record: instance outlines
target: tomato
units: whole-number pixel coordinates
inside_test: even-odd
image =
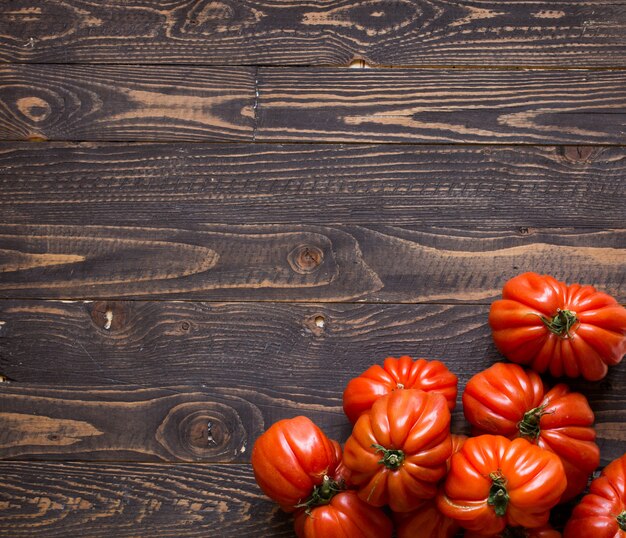
[[[254,445],[251,458],[255,479],[265,494],[280,505],[283,510],[290,512],[296,511],[297,506],[309,498],[315,486],[321,485],[325,476],[333,477],[339,465],[341,457],[341,450],[338,443],[332,441],[309,419],[303,416],[281,420],[274,424],[258,438]]]
[[[561,538],[562,536],[560,532],[548,525],[532,529],[526,529],[522,527],[507,527],[503,532],[493,535],[485,535],[469,531],[464,534],[464,538]]]
[[[623,456],[611,462],[591,484],[589,492],[574,509],[572,515],[565,528],[564,538],[626,538],[626,453]]]
[[[451,454],[452,446],[449,427],[450,415],[446,399],[442,394],[412,389],[405,389],[392,392],[376,401],[370,410],[361,415],[357,421],[344,449],[344,462],[351,471],[351,480],[361,498],[374,506],[389,505],[393,511],[405,512],[417,508],[424,499],[432,498],[436,494],[437,482],[446,474],[446,461]]]
[[[468,439],[459,452],[452,456],[449,472],[437,497],[437,506],[443,514],[456,520],[466,529],[488,535],[502,532],[506,526],[539,527],[547,523],[550,509],[558,502],[566,486],[566,478],[561,461],[555,454],[530,443],[521,437],[511,441],[503,436],[484,435]]]
[[[591,382],[601,379],[607,374],[608,366],[618,364],[626,352],[626,310],[610,295],[596,291],[594,287],[575,284],[569,286],[549,276],[532,273],[524,273],[508,281],[503,288],[502,299],[494,302],[491,307],[489,321],[496,346],[510,361],[528,365],[540,373],[548,371],[554,376],[583,377]]]
[[[383,366],[373,365],[363,373],[349,382],[343,394],[343,408],[349,420],[354,424],[362,413],[370,409],[377,399],[397,389],[417,389],[440,392],[446,397],[450,411],[455,408],[457,393],[457,378],[441,361],[421,359],[414,360],[407,355],[399,358],[389,357],[385,359]]]
[[[382,510],[371,506],[357,496],[355,491],[350,490],[336,493],[328,503],[312,508],[308,511],[301,510],[296,513],[294,524],[296,535],[300,538],[348,538],[352,537],[373,538],[391,538],[393,530],[392,522]]]
[[[512,439],[521,436],[543,448],[554,452],[561,458],[568,482],[561,501],[570,500],[583,491],[592,472],[598,467],[600,460],[600,450],[595,442],[594,415],[585,396],[579,393],[570,392],[566,384],[559,384],[547,392],[539,375],[535,372],[510,363],[496,363],[486,370],[475,375],[467,383],[463,396],[463,408],[465,416],[472,426],[475,434],[499,434]]]
[[[467,436],[459,434],[451,434],[452,447],[452,451],[451,456],[460,450],[468,438]],[[447,461],[447,469],[449,470],[450,461],[451,457]]]
[[[454,520],[443,515],[438,509],[434,501],[430,500],[425,502],[415,510],[405,513],[394,513],[394,519],[396,526],[397,538],[414,538],[419,536],[421,538],[451,538],[455,537],[462,527]]]

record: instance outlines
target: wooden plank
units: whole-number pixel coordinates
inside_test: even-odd
[[[187,226],[210,222],[233,224],[299,223],[304,224],[385,224],[397,226],[471,226],[478,229],[491,228],[591,227],[606,228],[623,227],[626,192],[626,147],[558,146],[545,147],[499,146],[339,145],[335,144],[293,145],[263,144],[63,144],[4,143],[0,145],[0,211],[12,224],[55,224],[90,225],[108,223],[125,226]]]
[[[28,139],[114,141],[237,140],[315,142],[323,141],[344,142],[579,144],[624,144],[626,123],[626,71],[547,71],[359,69],[302,69],[240,68],[8,65],[0,68],[1,103],[0,140],[23,140]]]
[[[102,4],[77,0],[52,0],[35,4],[26,0],[14,0],[0,5],[0,61],[79,63],[140,63],[306,65],[346,65],[355,57],[384,65],[448,65],[613,67],[626,65],[626,6],[623,1],[579,0],[539,1],[517,0],[513,2],[502,0],[457,2],[430,0],[382,0],[349,2],[314,0],[305,2],[272,0],[261,2],[251,0],[189,3],[179,2],[155,4],[141,1]]]
[[[364,69],[281,69],[260,68],[258,74],[258,97],[256,139],[260,141],[309,141],[407,143],[457,143],[624,144],[626,128],[626,71],[533,71]]]
[[[164,538],[210,536],[240,538],[244,536],[293,537],[291,517],[279,511],[261,492],[256,485],[249,465],[164,465],[132,463],[108,464],[13,462],[0,462],[0,470],[3,478],[0,487],[0,536],[15,538],[30,537],[63,538],[68,536],[97,538],[151,536]]]
[[[0,65],[0,139],[119,140],[252,140],[254,124],[254,71],[250,68],[223,68],[124,66],[54,66]]]
[[[305,414],[333,433],[345,438],[349,435],[348,422],[332,397],[319,405],[305,396],[296,401],[285,401],[289,394],[266,395],[254,389],[242,389],[235,386],[174,386],[155,388],[116,386],[99,387],[93,386],[62,388],[55,386],[12,384],[3,386],[0,396],[0,459],[9,459],[201,462],[223,462],[249,461],[253,442],[275,420]]]
[[[77,303],[28,301],[3,303],[1,312],[0,371],[13,380],[0,386],[1,458],[132,459],[178,461],[240,461],[249,458],[249,447],[259,433],[276,420],[303,414],[311,417],[332,437],[344,442],[351,428],[341,409],[342,392],[350,379],[387,356],[407,354],[441,360],[458,376],[461,392],[469,378],[501,358],[492,344],[487,322],[488,306],[412,305],[289,305],[248,303],[217,305],[175,302],[143,303]],[[596,415],[596,428],[605,463],[622,454],[625,438],[626,407],[625,403],[626,369],[616,366],[601,383],[567,380],[570,387],[587,395]],[[466,429],[459,404],[453,416],[453,428],[458,432]],[[214,442],[208,442],[206,423],[212,422]]]
[[[526,269],[551,274],[563,280],[596,284],[621,300],[625,297],[623,268],[626,257],[626,230],[593,231],[573,228],[561,229],[474,232],[456,229],[408,229],[386,226],[242,226],[208,225],[196,228],[159,228],[115,226],[111,220],[105,225],[80,226],[44,225],[0,225],[0,298],[62,298],[66,299],[121,298],[182,298],[224,300],[435,302],[485,302],[498,295],[505,281]]]

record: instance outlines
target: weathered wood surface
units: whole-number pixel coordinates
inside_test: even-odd
[[[310,69],[117,66],[51,66],[14,64],[0,67],[0,139],[151,141],[249,140],[253,141],[423,143],[624,144],[626,123],[626,71],[544,71],[372,69]]]
[[[0,139],[37,140],[251,140],[253,136],[255,91],[254,69],[235,67],[231,68],[148,66],[46,66],[0,65]]]
[[[468,379],[500,358],[491,341],[487,320],[488,306],[410,305],[293,305],[245,303],[223,305],[175,302],[145,303],[125,302],[85,303],[10,301],[0,312],[3,322],[0,334],[0,367],[12,380],[0,391],[1,428],[0,458],[16,458],[195,461],[248,461],[251,443],[271,422],[305,413],[332,437],[344,442],[351,429],[341,409],[341,395],[348,380],[389,355],[407,354],[442,360],[459,377],[459,402],[452,425],[457,431],[466,431],[460,404],[460,395]],[[626,370],[616,366],[601,383],[567,380],[571,387],[586,394],[596,415],[596,427],[604,465],[621,454],[626,438],[622,425],[626,420],[625,394],[618,389],[626,383]],[[55,383],[43,387],[32,383]]]
[[[256,125],[256,139],[260,141],[306,141],[313,140],[340,142],[483,143],[519,143],[624,144],[626,140],[626,71],[498,71],[370,69],[361,70],[349,69],[260,69],[257,76],[259,92]]]
[[[562,146],[464,146],[293,144],[65,144],[1,143],[0,148],[0,210],[6,223],[31,224],[182,226],[212,222],[253,225],[273,223],[324,224],[386,224],[396,226],[466,226],[501,229],[559,227],[615,228],[625,226],[623,201],[626,197],[626,149],[622,147]]]
[[[249,464],[210,465],[123,463],[114,464],[15,462],[0,462],[2,481],[0,501],[0,536],[11,538],[86,536],[97,538],[151,536],[160,538],[270,536],[290,538],[294,536],[290,516],[279,511],[257,488]]]
[[[299,65],[346,65],[356,57],[381,65],[432,65],[618,67],[626,67],[626,4],[622,1],[578,0],[552,1],[503,0],[454,2],[449,0],[299,1],[239,1],[231,0],[190,2],[179,0],[158,3],[142,0],[100,3],[80,0],[49,0],[42,2],[11,0],[0,5],[0,61],[75,63],[147,63]]]
[[[409,229],[387,226],[241,226],[207,225],[194,229],[131,227],[114,226],[110,220],[105,226],[0,225],[0,298],[174,298],[228,300],[425,302],[485,302],[498,296],[505,281],[526,269],[547,273],[569,282],[595,283],[622,301],[625,297],[623,268],[626,257],[626,230],[562,229],[470,232],[458,229]]]

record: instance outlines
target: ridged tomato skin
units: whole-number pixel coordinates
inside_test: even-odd
[[[452,456],[449,472],[437,497],[437,506],[443,514],[458,521],[463,528],[488,535],[501,533],[507,526],[533,528],[547,525],[550,509],[557,504],[566,486],[566,479],[561,460],[553,453],[545,450],[521,438],[511,440],[502,436],[484,435],[468,439],[459,452]],[[508,501],[501,508],[503,513],[497,514],[495,505],[490,503],[490,498],[499,488],[505,499],[508,494]],[[497,481],[504,486],[496,488]]]
[[[334,477],[341,459],[341,450],[337,442],[332,441],[307,417],[299,416],[294,418],[281,420],[275,423],[257,439],[254,445],[251,458],[254,475],[258,484],[265,494],[280,505],[287,513],[297,510],[297,505],[308,499],[314,487],[321,484],[325,476]]]
[[[354,424],[360,415],[371,408],[374,402],[380,397],[399,389],[420,389],[427,392],[434,391],[442,393],[446,398],[450,412],[455,408],[458,389],[458,380],[456,375],[449,371],[445,364],[437,360],[428,360],[423,358],[415,359],[405,355],[398,358],[387,357],[382,366],[377,364],[372,366],[360,375],[350,380],[343,394],[343,407],[347,417]]]
[[[604,468],[600,476],[592,482],[588,493],[574,509],[564,531],[564,538],[626,538],[626,453]]]
[[[303,509],[295,513],[294,528],[298,538],[391,538],[393,531],[393,524],[387,515],[379,508],[373,507],[358,497],[355,491],[347,490],[336,494],[328,504],[316,507],[307,514]]]
[[[583,491],[592,472],[600,465],[600,450],[595,441],[594,415],[586,397],[579,393],[570,392],[566,384],[559,384],[548,391],[537,373],[512,363],[497,363],[475,375],[468,381],[462,397],[465,417],[471,425],[474,434],[498,434],[512,439],[521,436],[543,448],[556,453],[562,460],[568,483],[561,501],[570,500]]]
[[[350,479],[362,499],[374,506],[389,505],[393,511],[406,512],[415,509],[426,499],[433,498],[437,490],[437,484],[446,474],[447,462],[452,450],[450,434],[450,415],[445,397],[441,394],[413,389],[405,389],[393,392],[377,400],[369,411],[361,415],[357,421],[344,449],[344,463],[351,471]]]
[[[438,509],[434,501],[430,500],[425,502],[416,509],[410,512],[404,513],[394,513],[394,522],[396,526],[397,538],[454,538],[461,529],[460,525],[454,520],[443,515]]]
[[[608,367],[619,363],[626,352],[626,310],[610,295],[597,291],[594,287],[577,284],[567,285],[550,276],[529,272],[514,277],[503,286],[502,299],[492,303],[489,316],[489,322],[495,344],[502,354],[513,362],[530,366],[539,373],[548,372],[554,376],[582,377],[591,381],[601,380],[606,374]]]

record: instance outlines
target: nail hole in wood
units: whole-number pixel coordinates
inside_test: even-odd
[[[350,62],[350,63],[348,67],[354,69],[367,69],[372,67],[364,60],[362,59],[355,59]]]
[[[320,315],[316,316],[315,315],[314,322],[317,328],[323,329],[325,326],[326,321],[324,316]]]

